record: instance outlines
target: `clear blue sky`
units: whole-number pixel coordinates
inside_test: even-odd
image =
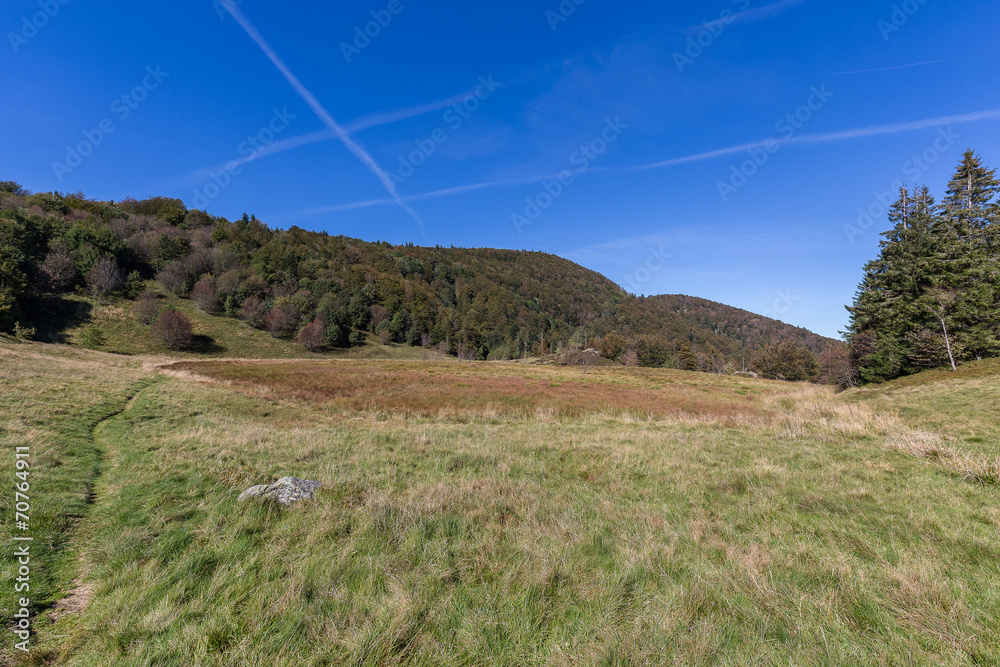
[[[273,3],[241,0],[228,13],[221,0],[179,0],[169,3],[5,0],[1,12],[4,104],[0,105],[0,179],[13,179],[36,191],[81,192],[100,199],[167,195],[232,219],[247,211],[276,227],[297,226],[370,240],[542,250],[570,258],[642,294],[686,293],[765,313],[834,337],[841,328],[864,262],[876,255],[884,215],[868,228],[844,231],[897,180],[926,182],[939,194],[965,147],[972,146],[993,166],[1000,165],[997,33],[1000,7],[994,0],[884,2],[869,0],[721,0],[705,3],[623,0],[509,0],[477,3],[418,0]],[[913,164],[911,158],[926,154],[931,164]],[[741,165],[752,176],[732,178]]]

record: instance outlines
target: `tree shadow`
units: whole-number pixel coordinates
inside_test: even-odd
[[[60,295],[46,294],[33,299],[22,306],[25,324],[36,329],[35,339],[42,342],[57,343],[69,343],[66,331],[79,326],[90,319],[93,308],[90,302],[67,299]]]
[[[212,337],[205,335],[195,335],[192,344],[188,347],[186,351],[199,354],[222,354],[228,349],[218,344]]]

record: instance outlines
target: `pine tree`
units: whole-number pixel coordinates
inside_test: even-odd
[[[998,265],[1000,218],[995,200],[1000,184],[994,171],[983,166],[981,159],[970,150],[964,155],[949,185],[943,206],[938,207],[926,185],[911,192],[904,187],[888,213],[892,228],[883,234],[879,257],[866,265],[864,277],[856,295],[847,336],[851,344],[851,355],[865,381],[878,382],[940,364],[955,366],[960,359],[1000,355],[1000,269]]]
[[[993,200],[1000,191],[1000,182],[996,177],[996,170],[990,170],[983,165],[981,158],[969,149],[964,154],[948,187],[944,205],[945,212],[952,222],[958,226],[962,234],[975,236],[996,220],[996,208],[993,204]]]

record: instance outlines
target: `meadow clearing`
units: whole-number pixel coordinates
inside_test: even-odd
[[[986,362],[839,395],[827,387],[651,369],[562,367],[527,364],[394,360],[195,361],[146,356],[126,357],[61,346],[2,342],[0,346],[4,451],[29,445],[32,457],[32,596],[35,636],[30,654],[18,653],[9,635],[1,653],[8,664],[59,665],[637,665],[992,665],[1000,664],[1000,495],[996,484],[1000,363]],[[286,509],[235,500],[243,489],[286,475],[323,481],[315,500]],[[10,584],[1,597],[8,627],[16,607]],[[4,455],[4,474],[14,482],[13,456]],[[1,499],[10,514],[12,491]],[[6,545],[14,528],[3,522]],[[16,566],[5,548],[5,569]]]

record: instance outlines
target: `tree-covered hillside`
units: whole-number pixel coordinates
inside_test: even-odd
[[[941,366],[955,367],[960,361],[1000,356],[1000,205],[996,198],[1000,188],[995,171],[987,168],[972,150],[966,151],[947,189],[943,203],[939,206],[926,186],[910,191],[904,186],[888,215],[893,228],[883,234],[880,257],[866,265],[864,279],[858,290],[851,312],[849,335],[852,357],[864,381],[878,382]]]
[[[552,353],[568,348],[597,347],[605,357],[629,363],[718,372],[752,370],[787,379],[813,379],[817,372],[814,356],[833,342],[806,331],[706,300],[677,296],[635,298],[604,277],[564,259],[544,253],[507,250],[401,246],[306,231],[271,229],[251,215],[233,222],[188,208],[179,200],[158,197],[140,201],[98,202],[81,195],[31,194],[12,181],[0,184],[0,318],[6,331],[51,317],[61,294],[86,292],[96,299],[134,299],[134,310],[168,346],[184,346],[184,315],[162,316],[155,295],[143,291],[154,278],[162,291],[194,301],[204,312],[239,319],[276,337],[296,338],[309,348],[360,346],[371,332],[384,341],[434,347],[466,359],[504,359]]]

